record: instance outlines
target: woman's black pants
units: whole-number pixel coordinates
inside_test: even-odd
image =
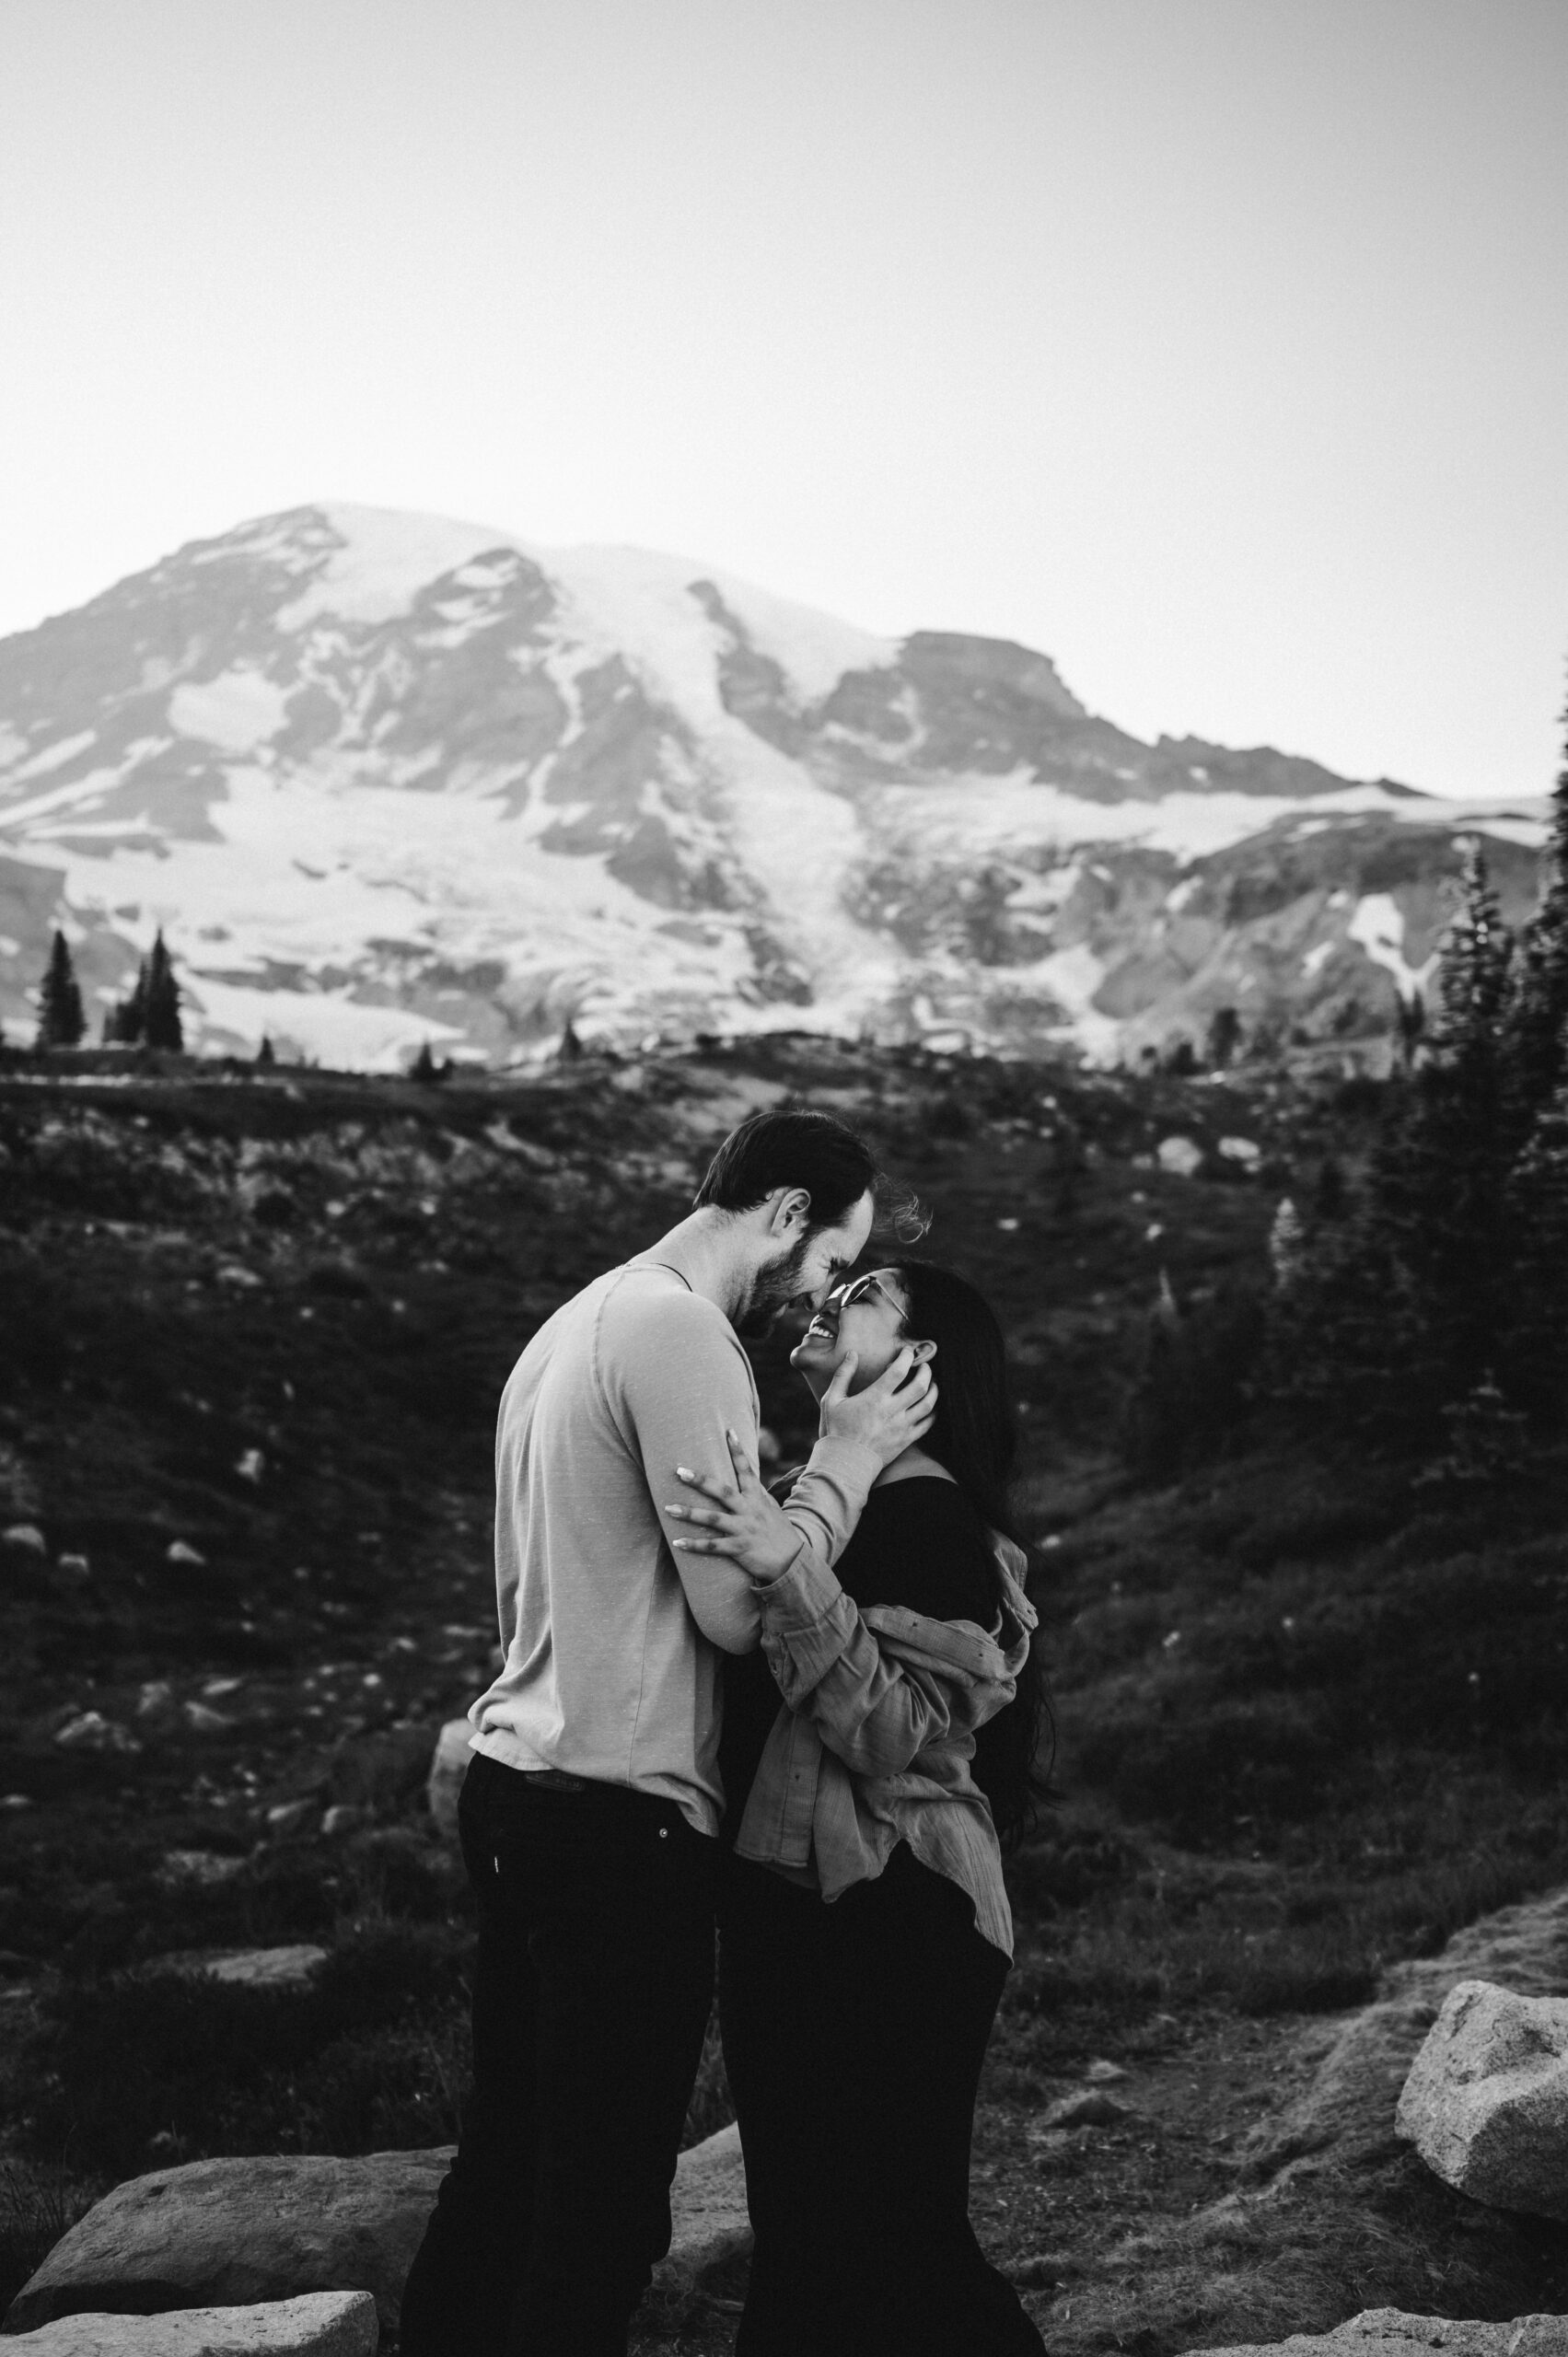
[[[1039,2357],[1044,2345],[1008,2282],[981,2256],[968,2218],[970,2146],[981,2066],[1008,1960],[975,1931],[970,1898],[958,1886],[922,1866],[901,1843],[880,1878],[854,1887],[831,1904],[760,1866],[727,1857],[721,1894],[720,2009],[726,2068],[739,2119],[756,2247],[735,2357]]]
[[[718,1842],[691,1829],[674,1803],[608,1785],[564,1792],[483,1756],[474,1757],[460,1794],[459,1829],[481,1922],[473,1995],[474,2084],[463,2111],[459,2146],[405,2287],[400,2325],[403,2357],[624,2357],[629,2318],[670,2237],[669,2188],[712,1996]]]

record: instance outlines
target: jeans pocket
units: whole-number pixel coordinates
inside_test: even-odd
[[[684,1904],[697,1901],[716,1909],[721,1852],[718,1840],[697,1831],[673,1805],[667,1816],[648,1828],[639,1847],[644,1868],[653,1887]]]

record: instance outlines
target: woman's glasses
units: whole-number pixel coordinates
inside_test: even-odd
[[[834,1289],[827,1297],[827,1305],[840,1314],[874,1292],[879,1293],[895,1313],[901,1325],[905,1316],[903,1306],[875,1272],[868,1272]]]

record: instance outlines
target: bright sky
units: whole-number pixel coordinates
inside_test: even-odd
[[[1087,703],[1132,729],[1274,744],[1439,791],[1543,793],[1557,764],[1568,616],[1568,8],[1563,0],[4,0],[0,33],[0,632],[75,604],[186,540],[323,496],[473,518],[545,543],[616,540],[682,552],[889,634],[924,625],[994,633],[1047,649]]]

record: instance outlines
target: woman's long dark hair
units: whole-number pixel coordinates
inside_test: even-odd
[[[953,1478],[970,1504],[991,1528],[1028,1550],[1012,1504],[1011,1481],[1017,1453],[1017,1423],[1007,1376],[1004,1339],[995,1318],[981,1292],[955,1272],[923,1260],[895,1261],[910,1303],[907,1331],[911,1339],[935,1341],[938,1403],[933,1425],[921,1445]],[[1032,1829],[1051,1792],[1049,1775],[1054,1735],[1038,1640],[1032,1643],[1014,1701],[978,1732],[973,1774],[990,1805],[999,1835],[1010,1847]]]

